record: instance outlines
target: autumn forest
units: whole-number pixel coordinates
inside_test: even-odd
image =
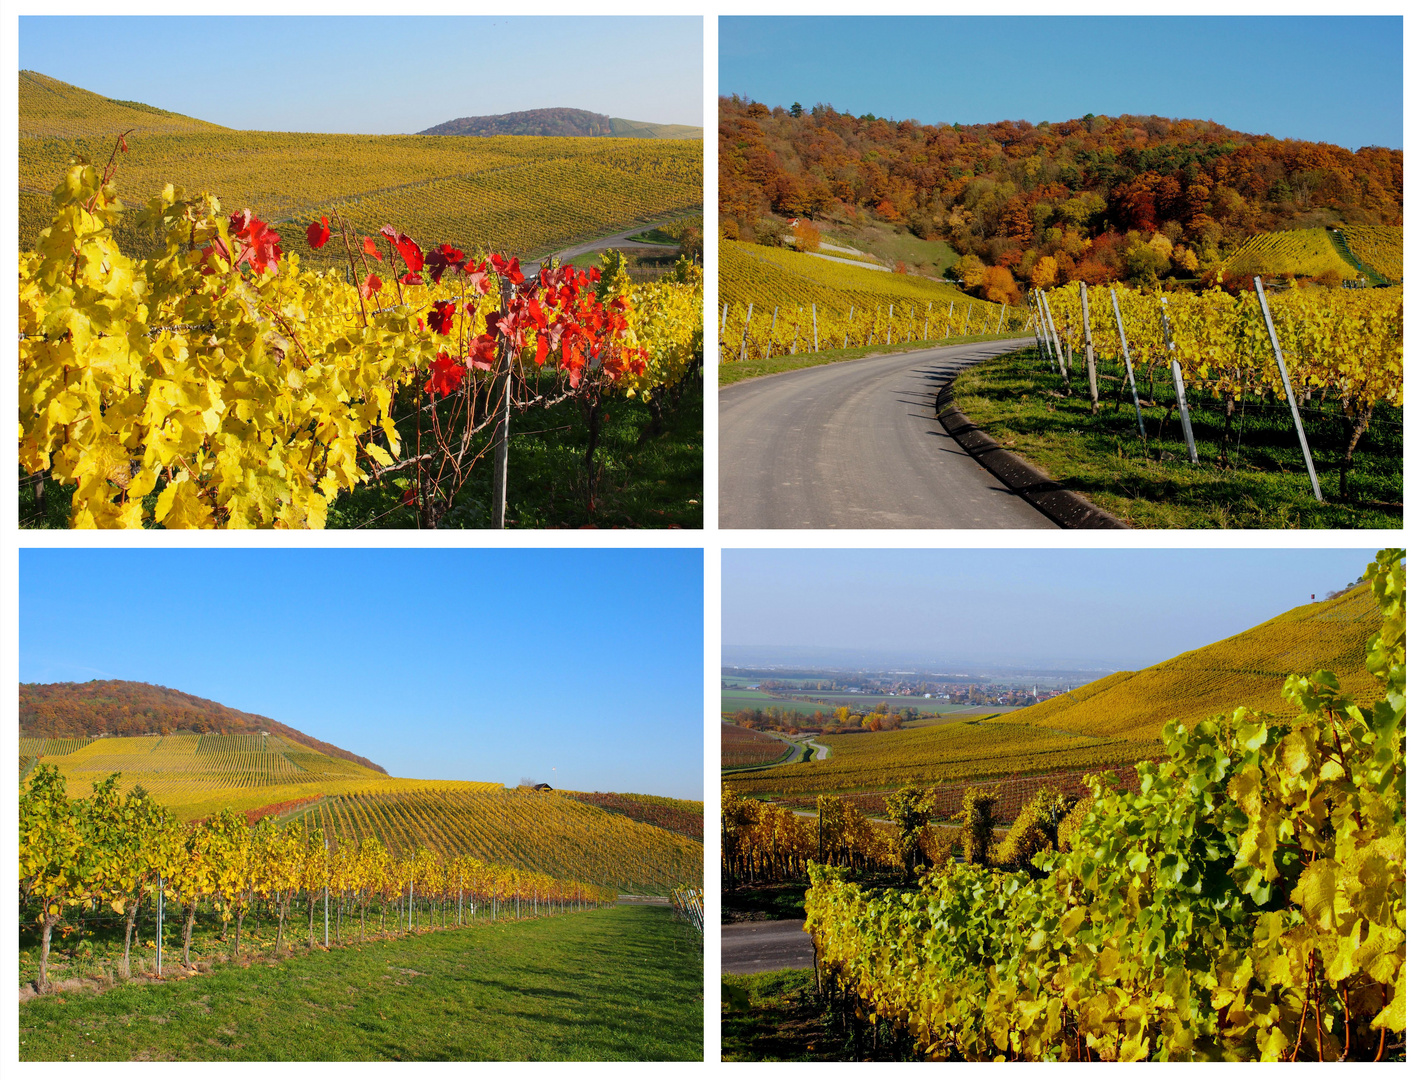
[[[720,98],[720,208],[722,236],[749,241],[776,242],[781,230],[768,215],[849,226],[880,222],[903,227],[922,240],[944,240],[960,257],[948,274],[970,289],[997,301],[1015,301],[1023,286],[1123,280],[1142,282],[1171,274],[1231,284],[1225,263],[1249,236],[1273,230],[1339,225],[1402,225],[1402,151],[1378,147],[1348,148],[1237,132],[1208,121],[1141,116],[1088,116],[1060,123],[927,124],[840,113],[828,105],[773,107],[734,96]]]

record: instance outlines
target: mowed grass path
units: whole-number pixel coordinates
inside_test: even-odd
[[[66,993],[27,1002],[19,1008],[20,1060],[701,1060],[703,1055],[702,941],[662,907],[627,906],[551,918],[433,933],[293,957],[273,964],[221,965],[208,975],[172,982],[127,984],[102,994]]]

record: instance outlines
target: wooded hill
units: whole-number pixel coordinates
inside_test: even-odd
[[[1402,151],[1378,147],[1350,151],[1339,146],[1241,133],[1209,121],[1141,116],[1088,116],[1060,123],[927,124],[840,113],[828,105],[787,110],[732,96],[720,98],[719,160],[722,236],[753,241],[765,214],[807,218],[851,227],[880,221],[900,226],[920,238],[947,241],[957,253],[1010,269],[1019,281],[1034,283],[1032,268],[1040,256],[1053,255],[1055,282],[1079,279],[1094,283],[1174,269],[1191,274],[1216,265],[1248,237],[1261,232],[1344,223],[1397,226],[1402,224]],[[779,235],[779,230],[761,225],[760,236]]]
[[[666,125],[626,120],[579,109],[567,108],[548,108],[493,115],[464,117],[441,123],[418,133],[424,135],[452,135],[489,137],[503,135],[532,136],[665,138],[701,138],[702,128],[685,125]]]
[[[115,736],[167,735],[180,732],[229,735],[268,732],[279,734],[289,741],[328,756],[344,759],[384,775],[387,770],[363,757],[307,735],[270,718],[244,712],[176,690],[140,682],[117,680],[95,680],[84,683],[19,684],[19,721],[21,737],[64,738]]]

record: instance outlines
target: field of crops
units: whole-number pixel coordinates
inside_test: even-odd
[[[1068,730],[1023,724],[1015,713],[1012,722],[997,720],[964,721],[896,731],[829,736],[822,739],[831,749],[831,757],[725,777],[725,787],[739,795],[781,796],[880,790],[916,783],[933,785],[951,781],[1080,768],[1084,770],[1130,763],[1150,755],[1158,748],[1152,743],[1110,737],[1081,735]]]
[[[1229,272],[1242,275],[1278,276],[1289,275],[1316,277],[1329,271],[1337,271],[1343,280],[1352,280],[1358,276],[1356,270],[1344,260],[1332,243],[1325,229],[1313,228],[1259,234],[1251,238],[1228,259],[1226,267]]]
[[[423,136],[367,136],[233,131],[118,107],[94,95],[86,113],[82,91],[69,87],[69,97],[36,92],[22,96],[19,164],[20,250],[30,250],[53,213],[49,195],[72,154],[100,164],[112,153],[116,137],[135,115],[163,121],[130,134],[118,175],[123,191],[145,198],[169,182],[192,193],[209,191],[231,209],[246,208],[278,229],[287,250],[293,250],[311,219],[340,212],[354,229],[372,234],[392,222],[424,246],[448,242],[467,251],[501,251],[528,260],[637,225],[701,212],[702,156],[700,140]],[[154,242],[127,223],[115,231],[125,251],[146,251]],[[346,253],[333,247],[304,255],[309,265],[342,265]]]
[[[784,741],[755,730],[722,723],[721,728],[721,751],[720,764],[723,769],[765,764],[779,760],[787,751],[787,745]]]
[[[1279,691],[1288,674],[1326,669],[1335,672],[1346,693],[1360,694],[1373,684],[1364,664],[1365,643],[1381,622],[1375,602],[1367,591],[1359,587],[1335,599],[1298,607],[1252,629],[1138,672],[1121,672],[1014,714],[1013,721],[1046,729],[1067,729],[1098,737],[1155,742],[1167,720],[1199,720],[1241,705],[1277,716],[1286,710]]]
[[[951,337],[1021,329],[1026,310],[1016,311],[970,297],[951,285],[921,276],[878,272],[787,250],[722,239],[719,244],[718,317],[723,320],[721,361],[732,362],[739,358],[744,338],[747,356],[780,355],[831,348]]]
[[[1348,225],[1341,228],[1349,248],[1356,257],[1381,274],[1398,283],[1403,280],[1403,231],[1401,227],[1355,225]]]
[[[571,877],[628,891],[664,891],[670,886],[702,879],[703,843],[680,834],[591,806],[560,793],[444,786],[418,786],[419,782],[406,781],[406,790],[375,787],[328,798],[297,816],[303,826],[355,841],[373,836],[394,853],[410,853],[423,847],[447,856],[464,855],[557,877]]]

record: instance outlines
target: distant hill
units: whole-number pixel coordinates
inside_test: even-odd
[[[170,735],[185,732],[213,735],[254,735],[266,731],[283,736],[288,741],[329,757],[343,759],[384,775],[386,769],[360,756],[314,738],[270,718],[244,712],[176,690],[139,682],[116,680],[95,680],[84,683],[19,684],[19,724],[21,737],[59,739],[110,736]]]
[[[1381,627],[1377,606],[1366,586],[1358,586],[1335,598],[1295,608],[1239,634],[1137,672],[1119,672],[1065,694],[1014,713],[1011,721],[1094,736],[1158,741],[1164,724],[1171,719],[1195,720],[1230,711],[1241,704],[1262,713],[1289,716],[1290,710],[1279,694],[1289,674],[1311,674],[1322,668],[1335,672],[1345,692],[1365,700],[1376,692],[1377,682],[1365,669],[1366,640]]]
[[[550,108],[495,115],[465,117],[448,121],[418,133],[424,135],[456,135],[489,137],[505,135],[562,137],[615,137],[669,139],[701,138],[702,128],[684,125],[666,125],[627,120],[579,109],[565,108]]]
[[[131,128],[135,134],[182,134],[198,132],[220,132],[229,130],[218,125],[141,103],[111,99],[32,71],[20,71],[19,76],[19,137],[36,136],[71,138],[90,136],[112,137]]]

